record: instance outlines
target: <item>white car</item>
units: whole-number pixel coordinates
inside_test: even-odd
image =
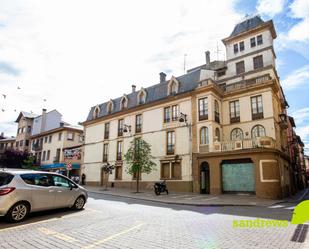
[[[14,222],[18,222],[22,220],[31,212],[68,207],[77,210],[83,209],[88,197],[87,191],[82,187],[75,183],[65,176],[55,173],[31,170],[13,169],[0,169],[0,216],[5,216],[8,221]]]

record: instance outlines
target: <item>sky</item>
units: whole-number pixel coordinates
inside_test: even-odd
[[[273,19],[278,36],[274,44],[277,57],[276,65],[285,94],[290,107],[287,112],[295,118],[298,133],[306,145],[306,151],[309,155],[309,0],[283,0],[162,0],[151,1],[135,0],[115,0],[111,1],[91,0],[0,0],[0,131],[9,136],[16,135],[16,119],[20,110],[41,114],[43,107],[49,111],[55,109],[62,113],[64,121],[74,124],[85,120],[91,107],[130,92],[132,84],[136,85],[138,90],[159,82],[159,72],[166,72],[168,77],[182,75],[186,70],[205,63],[205,50],[211,51],[211,60],[225,59],[225,48],[220,40],[229,36],[235,25],[247,15],[259,14],[265,21]],[[184,57],[186,61],[184,68]]]

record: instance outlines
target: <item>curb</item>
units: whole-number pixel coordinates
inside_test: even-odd
[[[143,198],[139,198],[131,196],[119,195],[115,194],[107,193],[96,191],[86,190],[90,193],[100,194],[104,195],[108,195],[116,197],[129,198],[129,199],[140,200],[144,201],[160,203],[174,205],[196,206],[198,207],[207,206],[217,207],[228,206],[233,206],[252,207],[267,207],[268,205],[242,204],[204,204],[196,203],[178,202],[174,202],[159,200],[147,199]]]
[[[308,194],[309,190],[309,188],[307,188],[304,192],[298,199],[291,201],[285,200],[277,202],[274,204],[289,203],[296,203],[301,201],[305,198],[303,197],[306,196]]]

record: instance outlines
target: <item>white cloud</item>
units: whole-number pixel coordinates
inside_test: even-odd
[[[284,89],[292,89],[299,86],[309,82],[309,65],[307,65],[303,67],[293,71],[282,81],[282,85]]]
[[[259,13],[263,15],[266,15],[272,18],[273,17],[283,11],[285,0],[259,0],[256,8]]]
[[[21,73],[14,77],[0,73],[0,94],[4,92],[9,95],[5,101],[0,97],[0,105],[6,109],[5,113],[0,112],[0,128],[3,129],[1,122],[15,120],[17,114],[14,110],[32,111],[40,114],[43,106],[50,110],[55,108],[62,113],[65,121],[73,123],[85,120],[90,107],[131,91],[131,84],[136,84],[138,88],[158,83],[160,71],[170,70],[173,75],[177,76],[183,73],[183,55],[187,54],[187,69],[204,63],[204,50],[210,50],[214,59],[214,52],[218,41],[221,50],[225,50],[220,40],[229,35],[240,16],[234,9],[234,1],[225,0],[219,3],[215,0],[207,1],[201,0],[187,1],[183,0],[157,1],[127,0],[102,1],[70,0],[64,1],[58,0],[40,1],[2,0],[0,12],[0,61],[9,62],[12,67],[19,69]],[[17,92],[17,86],[22,88]],[[48,102],[42,102],[45,97]]]
[[[300,109],[294,112],[293,112],[292,116],[297,124],[301,124],[305,122],[309,121],[309,107],[305,107],[305,108]]]

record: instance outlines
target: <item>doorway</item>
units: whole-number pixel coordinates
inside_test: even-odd
[[[200,193],[203,194],[210,194],[210,181],[209,164],[207,162],[203,162],[200,167]]]

